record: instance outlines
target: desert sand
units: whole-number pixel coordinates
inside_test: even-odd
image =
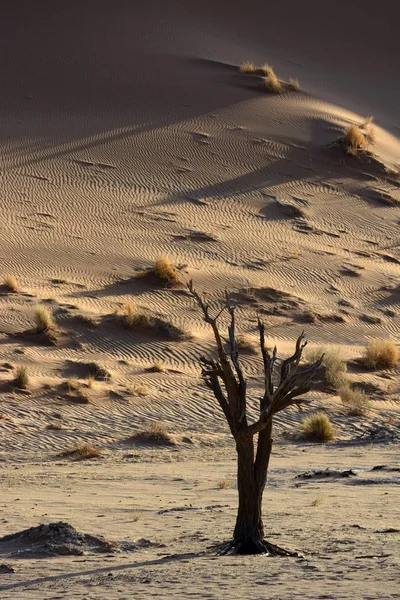
[[[1,237],[1,278],[15,276],[17,291],[0,290],[0,537],[45,523],[64,521],[79,530],[123,545],[106,555],[89,551],[85,556],[16,557],[8,544],[0,547],[0,562],[11,566],[15,573],[0,573],[0,598],[376,598],[398,598],[398,523],[400,368],[369,370],[360,363],[366,344],[375,338],[399,342],[400,324],[400,153],[398,25],[400,9],[392,2],[339,2],[326,6],[312,0],[300,3],[164,1],[106,3],[102,1],[57,5],[43,1],[4,9],[0,26]],[[349,380],[365,390],[371,405],[367,415],[349,417],[336,391],[318,388],[309,393],[310,406],[279,414],[274,430],[275,448],[264,503],[264,523],[271,540],[299,551],[305,558],[217,557],[207,548],[230,537],[236,510],[235,450],[217,403],[200,378],[199,357],[213,352],[214,341],[185,285],[190,279],[216,310],[226,289],[236,294],[240,331],[257,343],[257,313],[264,318],[269,344],[286,357],[304,328],[311,349],[326,348],[346,360]],[[322,408],[337,429],[336,440],[324,445],[305,443],[298,435],[303,416]],[[243,61],[272,65],[280,80],[299,79],[301,90],[271,95],[260,84],[260,77],[239,72]],[[364,125],[371,115],[373,135],[365,153],[349,156],[335,143],[350,125]],[[163,254],[177,267],[182,284],[168,287],[142,275]],[[50,342],[30,333],[38,303],[52,313],[57,333]],[[162,328],[125,328],[120,321],[127,304],[167,325]],[[257,353],[242,356],[255,407],[261,388],[261,356]],[[142,443],[134,435],[157,423],[172,436],[172,445]],[[101,455],[82,462],[59,454],[81,443],[92,444]],[[352,477],[295,478],[309,469],[354,470]],[[17,390],[12,382],[19,366],[27,367],[29,389]],[[104,369],[103,375],[89,380],[92,362]],[[171,333],[173,326],[184,332],[181,340]]]

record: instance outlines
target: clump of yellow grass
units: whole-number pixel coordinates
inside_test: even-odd
[[[280,94],[283,90],[281,82],[280,82],[275,73],[272,69],[271,69],[270,73],[266,76],[263,78],[264,86],[270,93]]]
[[[154,273],[156,277],[167,283],[171,285],[175,285],[181,283],[181,278],[179,273],[176,267],[171,263],[170,259],[166,256],[160,256],[155,260],[154,269]]]
[[[363,361],[367,367],[372,369],[377,368],[392,368],[396,366],[399,360],[399,349],[393,341],[389,340],[371,340],[366,347]]]
[[[346,131],[344,136],[342,140],[346,152],[352,156],[356,156],[361,150],[365,148],[366,142],[366,138],[360,127],[356,124],[352,124]]]
[[[311,441],[320,442],[325,442],[333,440],[335,437],[335,430],[328,416],[322,412],[318,412],[306,417],[302,422],[301,427],[304,436]]]
[[[47,333],[54,329],[54,323],[52,315],[46,307],[42,305],[38,305],[35,310],[34,317],[35,322],[36,326],[36,333]]]
[[[247,61],[245,62],[243,62],[239,67],[240,72],[245,73],[254,73],[257,71],[257,67],[255,66],[253,62]]]

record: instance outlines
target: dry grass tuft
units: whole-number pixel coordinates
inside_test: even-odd
[[[152,317],[142,312],[139,312],[134,306],[132,302],[126,302],[122,310],[122,314],[120,314],[116,311],[116,316],[122,319],[123,324],[128,328],[139,327],[152,327],[154,323]]]
[[[323,353],[324,356],[322,364],[321,375],[325,383],[332,387],[336,390],[347,382],[346,374],[347,370],[347,363],[341,359],[339,355],[332,351],[322,348],[318,348],[307,353],[307,362],[310,364],[317,361]]]
[[[19,290],[19,286],[17,280],[14,276],[11,275],[7,275],[4,279],[3,285],[6,290],[11,293],[17,293]]]
[[[144,397],[149,394],[149,389],[147,385],[143,384],[134,384],[127,388],[129,393],[134,396]]]
[[[97,447],[90,443],[77,443],[76,445],[63,451],[60,452],[55,456],[65,458],[72,458],[76,460],[82,460],[94,458],[101,456],[101,451]]]
[[[352,156],[356,156],[359,152],[365,148],[366,142],[366,138],[364,134],[359,126],[354,124],[347,129],[343,138],[342,137],[342,142],[346,152]]]
[[[283,90],[281,82],[278,79],[276,75],[272,69],[271,68],[271,72],[263,79],[264,83],[264,88],[271,93],[280,94]]]
[[[167,256],[161,256],[156,259],[154,266],[154,273],[156,277],[164,281],[170,285],[176,285],[182,283],[181,277],[177,269],[171,262]]]
[[[225,478],[218,482],[217,487],[220,489],[225,489],[232,488],[234,483],[233,479]]]
[[[15,379],[14,377],[13,384],[14,386],[19,389],[28,389],[30,381],[28,376],[27,369],[25,366],[19,366],[17,369]]]
[[[335,430],[328,417],[325,413],[319,412],[305,418],[302,422],[301,428],[304,436],[311,441],[320,442],[325,442],[333,440],[335,437]]]
[[[257,347],[253,340],[249,335],[245,334],[242,334],[237,336],[236,340],[237,346],[239,351],[243,353],[253,354],[253,355],[257,354]]]
[[[160,445],[170,446],[174,446],[178,445],[177,437],[173,434],[168,433],[165,427],[162,423],[154,422],[150,424],[149,428],[133,436],[133,439],[140,442],[145,443],[151,444],[152,443]]]
[[[339,390],[339,394],[343,404],[347,411],[349,415],[354,416],[364,416],[368,413],[370,408],[370,404],[368,399],[366,395],[360,390],[354,389],[349,386],[351,385],[343,385]]]
[[[88,389],[93,389],[93,388],[95,384],[95,377],[93,375],[88,377],[86,385]]]
[[[176,341],[180,341],[187,340],[192,338],[191,334],[187,331],[180,328],[174,325],[170,322],[162,319],[162,318],[150,315],[144,312],[140,312],[136,310],[131,302],[127,302],[124,307],[122,313],[120,313],[117,308],[114,313],[114,317],[121,322],[126,328],[137,328],[150,329],[165,338]]]
[[[259,70],[264,76],[268,76],[272,73],[274,73],[273,69],[274,68],[269,65],[265,63],[259,69]]]
[[[300,86],[298,79],[294,78],[289,78],[287,85],[290,90],[298,92],[301,89]]]
[[[243,73],[256,73],[257,69],[253,62],[247,61],[246,61],[239,66],[239,71]]]
[[[364,362],[367,367],[372,369],[387,368],[392,368],[396,366],[399,360],[399,350],[393,341],[387,340],[371,340],[365,349]]]
[[[35,322],[36,326],[36,333],[47,333],[55,329],[55,327],[52,315],[46,307],[42,305],[38,305],[35,310],[34,317]]]

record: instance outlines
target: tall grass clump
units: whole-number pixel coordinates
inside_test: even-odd
[[[27,368],[24,366],[19,366],[17,369],[15,377],[13,381],[13,384],[16,388],[21,389],[28,389],[30,381],[29,382],[29,377],[27,372]]]
[[[365,416],[369,412],[370,406],[369,400],[363,391],[352,388],[350,385],[344,385],[339,389],[339,393],[342,403],[349,415],[354,416]]]
[[[324,354],[320,372],[324,382],[336,390],[347,382],[346,371],[347,373],[347,366],[346,362],[342,360],[338,354],[330,350],[327,350],[323,348],[318,348],[307,353],[307,362],[311,364],[317,360]]]
[[[333,440],[335,437],[335,430],[328,416],[322,412],[315,413],[305,418],[302,422],[301,427],[304,437],[311,441],[320,442],[327,442]]]
[[[35,310],[34,317],[36,328],[36,333],[46,333],[54,329],[54,323],[52,315],[46,307],[42,305],[38,305]]]
[[[364,357],[364,363],[367,367],[372,369],[387,368],[392,368],[396,366],[399,360],[399,350],[393,341],[387,340],[371,340],[366,347]]]
[[[253,62],[247,61],[245,62],[243,62],[239,67],[240,72],[245,73],[254,73],[257,71],[257,67],[255,66]]]
[[[365,147],[366,143],[366,139],[364,134],[359,126],[353,123],[346,131],[344,136],[342,140],[345,151],[350,155],[355,156]]]
[[[264,83],[264,86],[268,92],[272,93],[279,94],[281,93],[283,88],[281,83],[278,79],[274,71],[271,68],[271,72],[263,79]]]
[[[156,277],[162,280],[171,285],[175,285],[181,283],[181,278],[179,273],[175,266],[171,262],[167,256],[161,256],[156,259],[154,266],[154,273]]]

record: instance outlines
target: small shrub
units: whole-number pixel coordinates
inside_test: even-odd
[[[305,418],[302,422],[301,428],[303,432],[304,437],[312,441],[321,442],[325,442],[333,440],[335,437],[335,430],[327,414],[320,412]]]
[[[43,305],[38,305],[35,310],[34,316],[36,327],[36,333],[47,333],[54,329],[54,322],[51,314],[49,310]]]
[[[342,140],[345,150],[349,155],[355,156],[365,147],[366,141],[365,136],[358,125],[352,124],[346,131],[344,136]]]
[[[239,66],[239,68],[240,72],[245,73],[254,73],[257,71],[257,67],[251,62],[247,61],[243,63]]]
[[[93,375],[88,377],[86,385],[87,385],[87,388],[92,389],[94,386],[95,382],[95,378]]]
[[[87,459],[94,458],[101,456],[101,451],[91,443],[77,443],[76,445],[63,451],[59,452],[56,456],[66,458],[72,458],[76,460],[83,460]]]
[[[242,334],[237,336],[236,340],[237,346],[239,351],[243,353],[253,354],[257,354],[257,349],[256,345],[253,340],[250,336],[245,334]]]
[[[341,359],[340,356],[332,351],[319,348],[307,353],[307,362],[311,363],[315,362],[323,355],[324,355],[321,372],[321,376],[325,383],[336,389],[345,384],[347,380],[346,376],[347,368],[346,362]]]
[[[13,293],[17,293],[19,290],[19,286],[17,280],[14,276],[10,275],[7,275],[4,279],[4,287],[8,292]]]
[[[393,341],[387,340],[371,340],[365,349],[364,362],[367,367],[372,369],[377,368],[392,368],[396,366],[399,360],[399,350]]]
[[[175,266],[171,263],[168,257],[164,256],[161,256],[156,259],[154,267],[154,273],[156,277],[164,281],[170,285],[176,285],[182,282],[180,275],[178,271]]]
[[[13,381],[14,386],[19,389],[28,389],[29,385],[29,378],[26,367],[24,366],[19,366],[16,371],[16,375]]]
[[[339,394],[343,404],[347,411],[349,415],[354,416],[365,416],[368,412],[370,407],[368,398],[362,391],[350,387],[350,385],[343,385],[339,390]]]
[[[272,93],[279,94],[282,92],[282,85],[281,83],[272,69],[271,72],[265,77],[264,78],[264,86],[267,90],[268,91]]]
[[[288,83],[287,85],[290,90],[298,92],[301,89],[300,86],[298,79],[293,78],[289,78]]]

